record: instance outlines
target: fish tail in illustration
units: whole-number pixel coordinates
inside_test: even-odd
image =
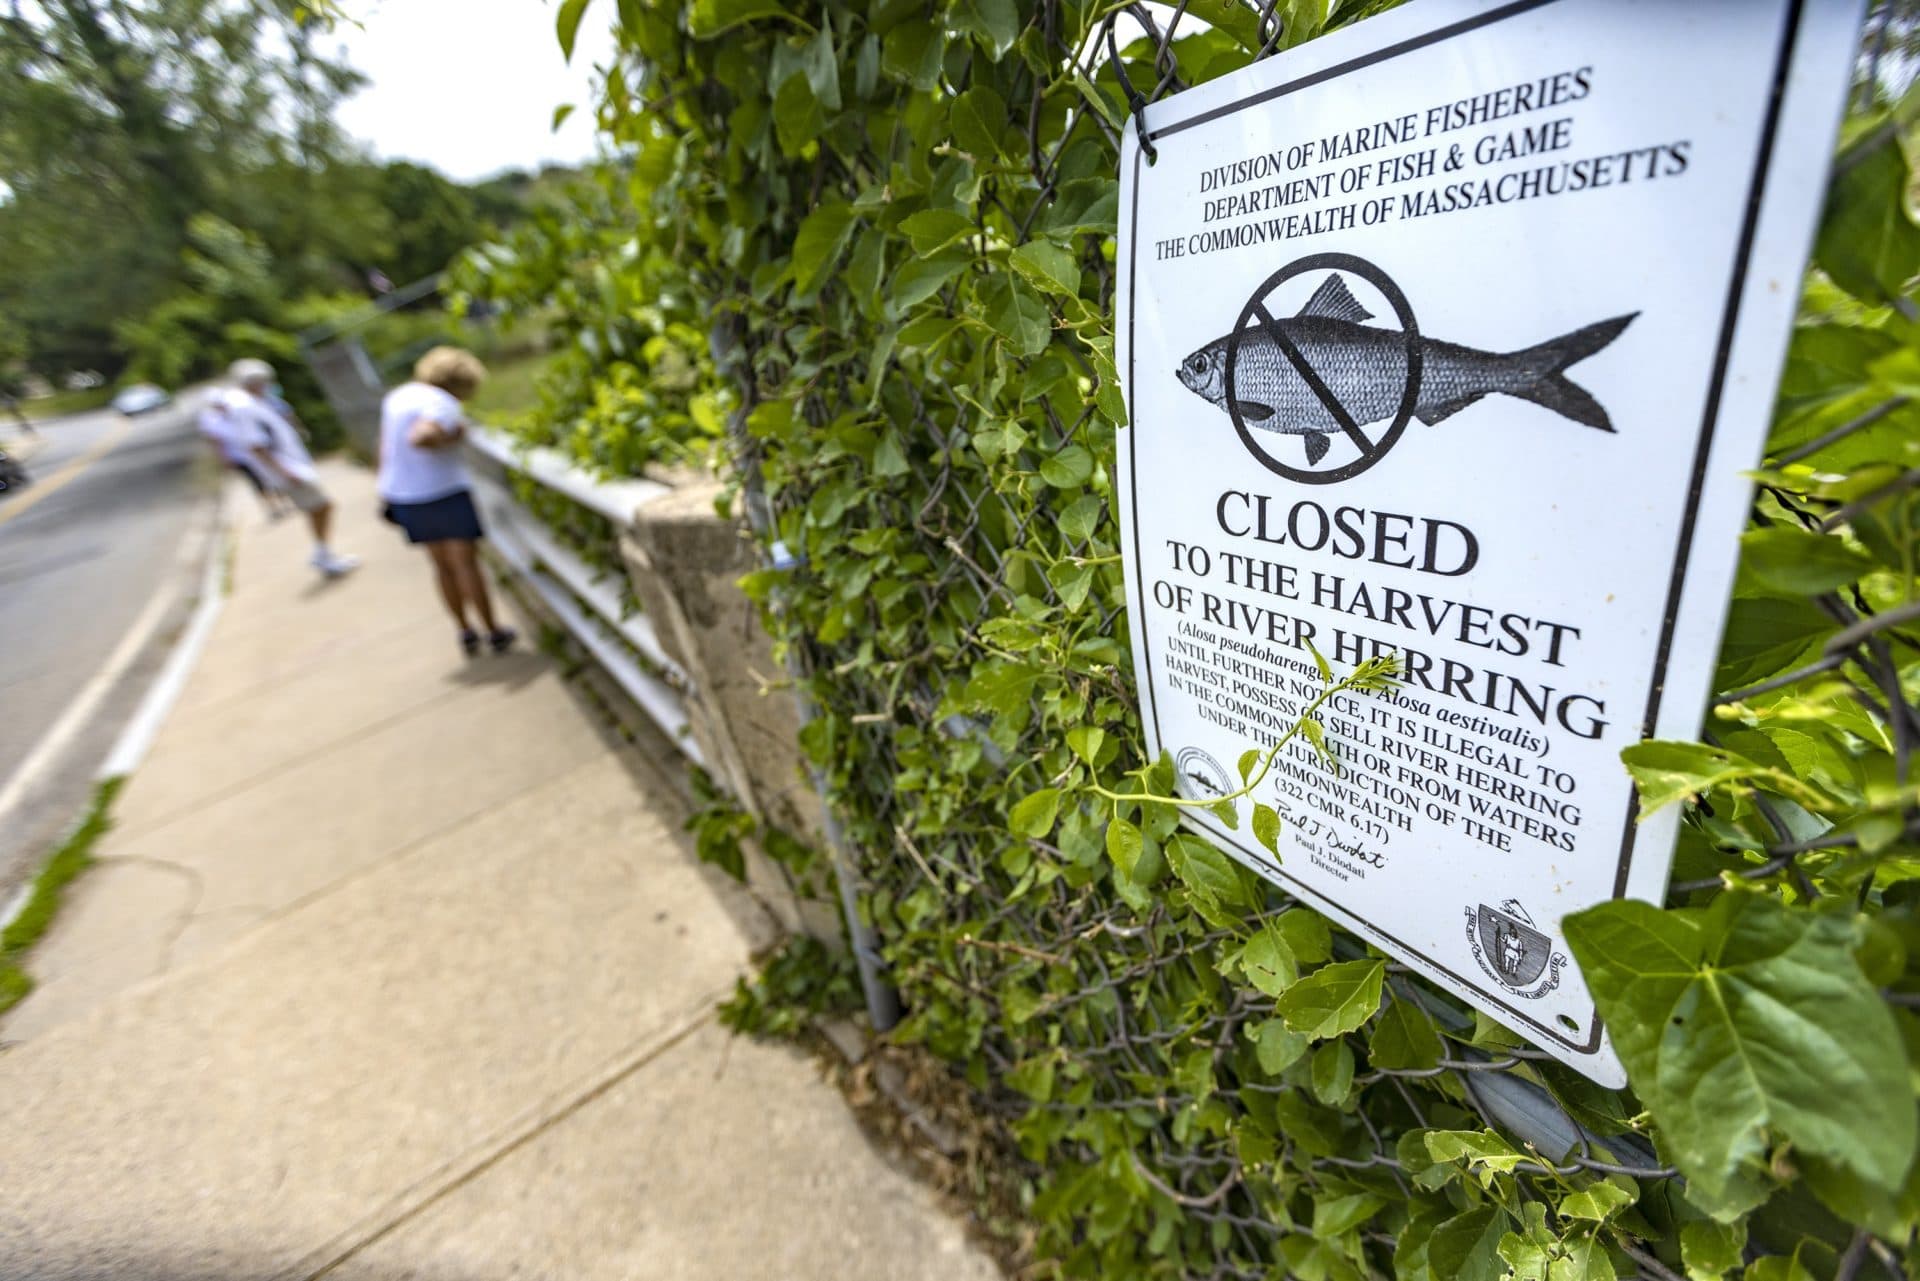
[[[1638,314],[1637,312],[1596,323],[1508,356],[1514,382],[1501,390],[1544,407],[1578,423],[1604,431],[1614,431],[1605,409],[1592,395],[1565,375],[1566,369],[1598,352],[1615,340]]]

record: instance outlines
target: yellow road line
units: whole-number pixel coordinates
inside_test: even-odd
[[[36,504],[58,490],[115,447],[128,435],[135,421],[125,416],[111,428],[84,453],[45,477],[38,478],[26,489],[13,491],[9,497],[0,500],[0,527],[22,515]]]

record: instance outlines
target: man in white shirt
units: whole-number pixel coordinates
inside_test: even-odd
[[[228,439],[250,456],[275,488],[283,490],[294,505],[309,516],[315,543],[310,563],[326,577],[339,577],[358,567],[358,558],[335,553],[327,543],[333,510],[331,501],[318,483],[315,465],[297,431],[267,398],[275,373],[268,363],[252,358],[235,361],[228,373],[235,386],[222,396]]]
[[[198,415],[198,431],[221,460],[222,465],[242,475],[255,490],[269,518],[276,521],[293,509],[284,492],[268,483],[261,469],[253,460],[250,454],[233,440],[225,402],[226,391],[216,391],[207,398]]]

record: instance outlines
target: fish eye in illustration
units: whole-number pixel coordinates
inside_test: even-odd
[[[1226,394],[1224,373],[1226,361],[1225,340],[1210,345],[1188,356],[1177,373],[1182,383],[1197,394],[1217,405],[1223,404]]]
[[[1298,314],[1277,320],[1261,312],[1265,322],[1215,340],[1187,356],[1176,372],[1181,384],[1254,430],[1302,437],[1308,465],[1319,463],[1341,432],[1396,417],[1412,377],[1418,380],[1413,416],[1431,426],[1493,394],[1512,396],[1544,407],[1575,423],[1604,432],[1614,430],[1605,408],[1565,371],[1611,344],[1639,313],[1604,320],[1516,352],[1493,352],[1366,324],[1374,317],[1353,294],[1340,271],[1330,272]],[[1409,373],[1409,354],[1417,343],[1418,366]],[[1231,384],[1229,389],[1228,361],[1235,345]]]

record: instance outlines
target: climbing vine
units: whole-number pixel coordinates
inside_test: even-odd
[[[622,57],[606,72],[599,124],[626,159],[602,176],[624,218],[548,228],[533,272],[475,259],[473,287],[564,312],[576,342],[544,429],[614,472],[703,449],[729,459],[783,558],[746,581],[819,712],[802,734],[858,863],[859,893],[908,1014],[891,1036],[941,1055],[1017,1144],[1037,1276],[1440,1280],[1905,1277],[1920,1207],[1914,1083],[1920,1043],[1920,857],[1911,756],[1920,736],[1920,605],[1915,586],[1920,467],[1920,232],[1909,212],[1908,107],[1867,79],[1850,115],[1745,543],[1712,713],[1698,742],[1644,744],[1625,753],[1645,810],[1686,809],[1669,902],[1615,903],[1568,918],[1564,930],[1629,1068],[1631,1090],[1600,1089],[1279,894],[1178,823],[1171,766],[1146,756],[1135,708],[1111,479],[1123,411],[1110,356],[1117,146],[1132,93],[1196,84],[1390,5],[1190,0],[1176,8],[1091,0],[608,0],[591,12],[617,25]],[[684,348],[692,383],[604,428],[579,424],[592,397],[663,394],[637,325]],[[558,11],[566,47],[591,6],[569,0]],[[1386,671],[1327,672],[1326,684],[1379,684]]]

